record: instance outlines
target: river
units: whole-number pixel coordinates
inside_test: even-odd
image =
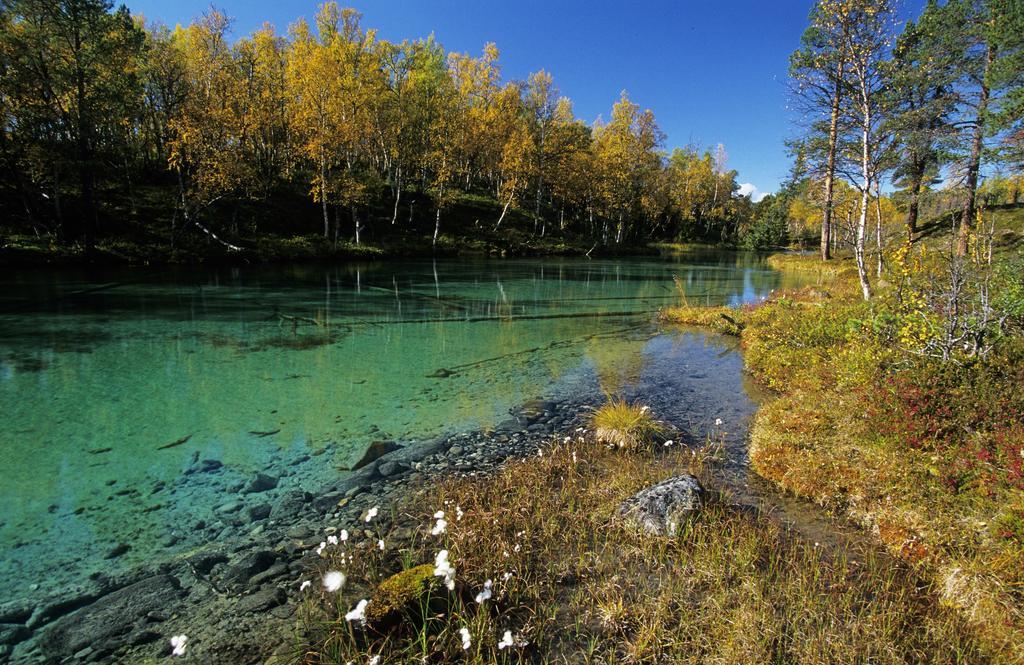
[[[768,268],[757,255],[732,252],[700,252],[630,259],[409,260],[324,266],[56,269],[11,270],[0,275],[0,455],[4,480],[0,487],[0,598],[24,599],[93,575],[173,556],[250,525],[222,518],[256,472],[266,472],[278,485],[261,492],[265,498],[297,488],[313,491],[345,472],[373,440],[417,441],[445,433],[491,428],[509,417],[509,410],[538,396],[615,394],[649,401],[657,414],[701,439],[718,420],[740,448],[755,404],[748,392],[734,341],[697,332],[659,330],[653,322],[657,309],[679,301],[678,282],[690,303],[735,305],[757,301],[794,281]],[[220,465],[218,480],[189,490],[168,490],[198,464]]]

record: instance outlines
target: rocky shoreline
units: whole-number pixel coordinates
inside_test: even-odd
[[[444,474],[487,475],[508,458],[529,456],[552,441],[554,434],[575,429],[588,414],[587,400],[531,400],[513,411],[512,416],[492,430],[461,433],[404,445],[388,442],[372,447],[354,472],[314,493],[295,489],[276,493],[274,500],[244,500],[277,488],[278,477],[258,472],[237,488],[239,496],[216,508],[226,525],[253,526],[245,535],[219,539],[158,565],[137,567],[117,575],[93,574],[87,582],[38,601],[0,602],[0,664],[136,663],[170,656],[170,636],[183,633],[189,635],[189,659],[196,662],[241,664],[276,662],[294,653],[293,639],[300,580],[317,564],[316,546],[328,533],[356,526],[367,507],[393,505],[404,493],[421,487]],[[399,544],[413,535],[414,524],[389,523],[390,515],[383,509],[374,528],[387,534],[388,542]],[[228,473],[218,461],[197,459],[185,473],[212,476]]]

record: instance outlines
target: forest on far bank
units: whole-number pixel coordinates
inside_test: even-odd
[[[521,81],[503,79],[497,46],[488,42],[478,56],[446,51],[434,37],[390,43],[362,24],[359,12],[325,2],[311,21],[300,17],[282,34],[269,24],[235,40],[228,15],[214,7],[185,26],[167,27],[101,0],[10,0],[0,10],[0,228],[5,254],[23,247],[91,256],[95,247],[117,256],[145,259],[167,252],[188,256],[272,247],[268,257],[449,251],[558,253],[637,248],[653,242],[707,242],[755,248],[821,245],[823,254],[849,249],[863,259],[871,242],[878,249],[939,220],[973,222],[984,206],[1014,205],[1021,200],[1024,146],[1021,37],[1024,11],[1019,0],[929,2],[919,16],[901,25],[888,1],[861,6],[832,0],[815,3],[800,47],[791,55],[789,102],[801,121],[790,146],[794,167],[777,192],[756,202],[743,193],[723,145],[668,149],[655,115],[622,93],[606,117],[587,124],[544,69]]]
[[[0,26],[0,111],[4,119],[0,136],[0,201],[6,231],[91,248],[116,235],[171,245],[203,239],[229,249],[257,236],[321,236],[324,243],[358,245],[395,241],[430,248],[451,239],[499,238],[513,228],[527,238],[566,239],[583,246],[640,244],[655,240],[736,238],[754,210],[750,197],[738,195],[737,173],[728,169],[725,147],[664,150],[665,138],[651,110],[644,110],[623,92],[606,119],[588,124],[578,118],[548,72],[539,70],[524,81],[503,80],[497,46],[488,42],[479,56],[447,52],[433,37],[390,43],[363,26],[359,12],[324,3],[312,21],[297,19],[282,36],[270,25],[233,41],[228,15],[213,8],[187,26],[165,27],[101,0],[17,1],[6,3]]]

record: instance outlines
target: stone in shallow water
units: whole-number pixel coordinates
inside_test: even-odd
[[[398,462],[390,460],[379,465],[378,470],[381,476],[387,477],[392,476],[402,471],[405,467]]]
[[[645,489],[623,501],[619,508],[619,514],[649,533],[657,535],[676,535],[679,522],[704,506],[707,499],[707,493],[695,476],[684,474],[666,480]]]
[[[245,486],[241,491],[246,494],[253,493],[257,493],[267,491],[276,488],[278,484],[278,478],[262,473],[256,473]]]
[[[272,506],[268,503],[264,503],[248,507],[247,513],[250,521],[258,521],[269,517],[272,511]]]
[[[207,551],[195,554],[187,559],[188,564],[199,573],[205,575],[210,573],[216,565],[227,562],[228,558],[225,553],[217,551]]]
[[[225,574],[225,578],[240,583],[248,581],[251,577],[268,569],[276,562],[279,557],[278,553],[269,549],[261,549],[246,553],[236,562],[230,565]]]
[[[107,553],[104,557],[106,559],[112,559],[117,558],[125,554],[131,550],[131,546],[127,544],[123,543],[119,543],[110,550]]]
[[[137,624],[144,624],[148,613],[156,611],[172,611],[183,593],[177,579],[168,575],[158,575],[141,581],[100,597],[90,604],[55,621],[40,641],[46,651],[55,654],[75,653],[86,648],[96,648],[109,640],[123,636],[133,631]]]
[[[27,628],[20,624],[14,624],[0,623],[0,644],[14,644],[25,638],[28,634]]]
[[[375,441],[370,444],[360,459],[352,466],[352,470],[357,470],[375,461],[383,456],[400,449],[403,446],[393,441],[386,440],[382,441]]]

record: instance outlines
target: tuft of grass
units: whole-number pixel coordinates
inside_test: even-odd
[[[636,451],[653,446],[657,437],[661,436],[665,431],[665,426],[656,420],[648,407],[638,404],[632,404],[620,399],[612,398],[593,413],[591,420],[596,440],[600,443],[622,449]]]
[[[448,478],[423,490],[394,511],[400,522],[405,515],[416,527],[416,535],[381,552],[358,536],[325,554],[323,567],[345,569],[351,581],[339,595],[311,593],[300,613],[306,638],[295,660],[310,665],[366,662],[368,656],[381,656],[380,664],[419,662],[529,663],[735,663],[988,662],[958,614],[938,605],[933,590],[909,568],[870,547],[826,548],[796,539],[766,516],[713,503],[692,517],[675,537],[653,537],[630,527],[616,516],[619,503],[639,490],[686,469],[707,480],[706,456],[681,447],[624,456],[594,442],[590,434],[564,443],[554,443],[541,455],[509,463],[489,477]],[[373,586],[395,571],[433,561],[440,550],[447,550],[456,572],[455,591],[440,590],[428,612],[383,631],[359,628],[341,618],[361,598],[373,597]],[[444,534],[429,535],[439,508],[450,521]],[[493,596],[479,603],[475,598],[491,579]],[[498,647],[507,630],[515,646]],[[470,647],[463,650],[461,629],[469,631]],[[384,542],[396,543],[393,531]]]

